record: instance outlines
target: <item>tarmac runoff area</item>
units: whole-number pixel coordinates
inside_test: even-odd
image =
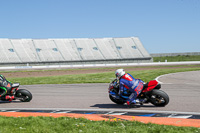
[[[107,89],[109,85],[105,83],[101,84],[73,84],[51,85],[28,85],[20,86],[21,89],[28,89],[33,94],[33,98],[31,102],[27,103],[23,103],[19,101],[14,101],[10,103],[0,101],[0,115],[7,116],[23,117],[32,116],[46,116],[59,117],[63,116],[70,117],[84,117],[91,120],[129,120],[138,121],[146,123],[152,123],[170,125],[181,126],[185,126],[200,127],[200,108],[199,104],[200,86],[200,71],[194,71],[192,72],[185,72],[162,75],[156,79],[162,84],[162,90],[166,92],[169,96],[170,100],[169,104],[165,107],[156,107],[151,104],[148,104],[141,106],[139,104],[137,108],[129,108],[125,105],[117,105],[112,102],[108,97]]]

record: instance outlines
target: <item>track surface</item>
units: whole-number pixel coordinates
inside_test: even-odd
[[[14,108],[21,109],[25,108],[40,109],[82,109],[112,109],[120,111],[121,110],[139,111],[139,110],[162,111],[170,111],[187,112],[200,113],[200,108],[199,104],[200,98],[199,96],[200,92],[200,71],[193,72],[184,72],[172,74],[164,75],[157,79],[162,83],[162,90],[166,92],[170,96],[170,100],[169,104],[165,107],[156,107],[150,104],[143,105],[138,108],[129,108],[125,105],[117,105],[110,101],[108,96],[107,89],[109,84],[105,83],[101,84],[73,84],[51,85],[24,85],[19,87],[22,89],[28,89],[33,94],[33,98],[31,102],[27,103],[23,103],[19,101],[14,101],[10,103],[0,101],[0,109],[4,109],[8,108],[10,109]]]

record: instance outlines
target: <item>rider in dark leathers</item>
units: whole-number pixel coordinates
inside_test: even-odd
[[[11,88],[12,83],[10,81],[6,80],[6,78],[2,75],[0,75],[0,98],[3,99],[11,101],[14,99],[14,96],[5,95],[7,94],[7,90],[10,88]]]

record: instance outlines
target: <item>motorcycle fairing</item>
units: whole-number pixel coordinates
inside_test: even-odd
[[[142,92],[147,92],[153,90],[158,84],[159,83],[155,80],[153,80],[149,81],[146,85],[143,86],[145,86]]]

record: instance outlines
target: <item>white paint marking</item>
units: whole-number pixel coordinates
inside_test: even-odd
[[[123,115],[127,113],[125,112],[121,113],[113,113],[108,115]]]
[[[20,110],[16,110],[14,111],[4,111],[7,112],[16,112]]]
[[[170,118],[185,118],[186,119],[192,117],[192,115],[188,115],[180,116],[176,116],[172,114],[173,115],[167,116]]]
[[[72,111],[61,111],[59,112],[54,112],[57,113],[68,113]]]
[[[105,114],[107,115],[108,114],[112,114],[114,112],[112,111],[109,112]]]
[[[61,110],[55,110],[49,113],[55,113]]]

